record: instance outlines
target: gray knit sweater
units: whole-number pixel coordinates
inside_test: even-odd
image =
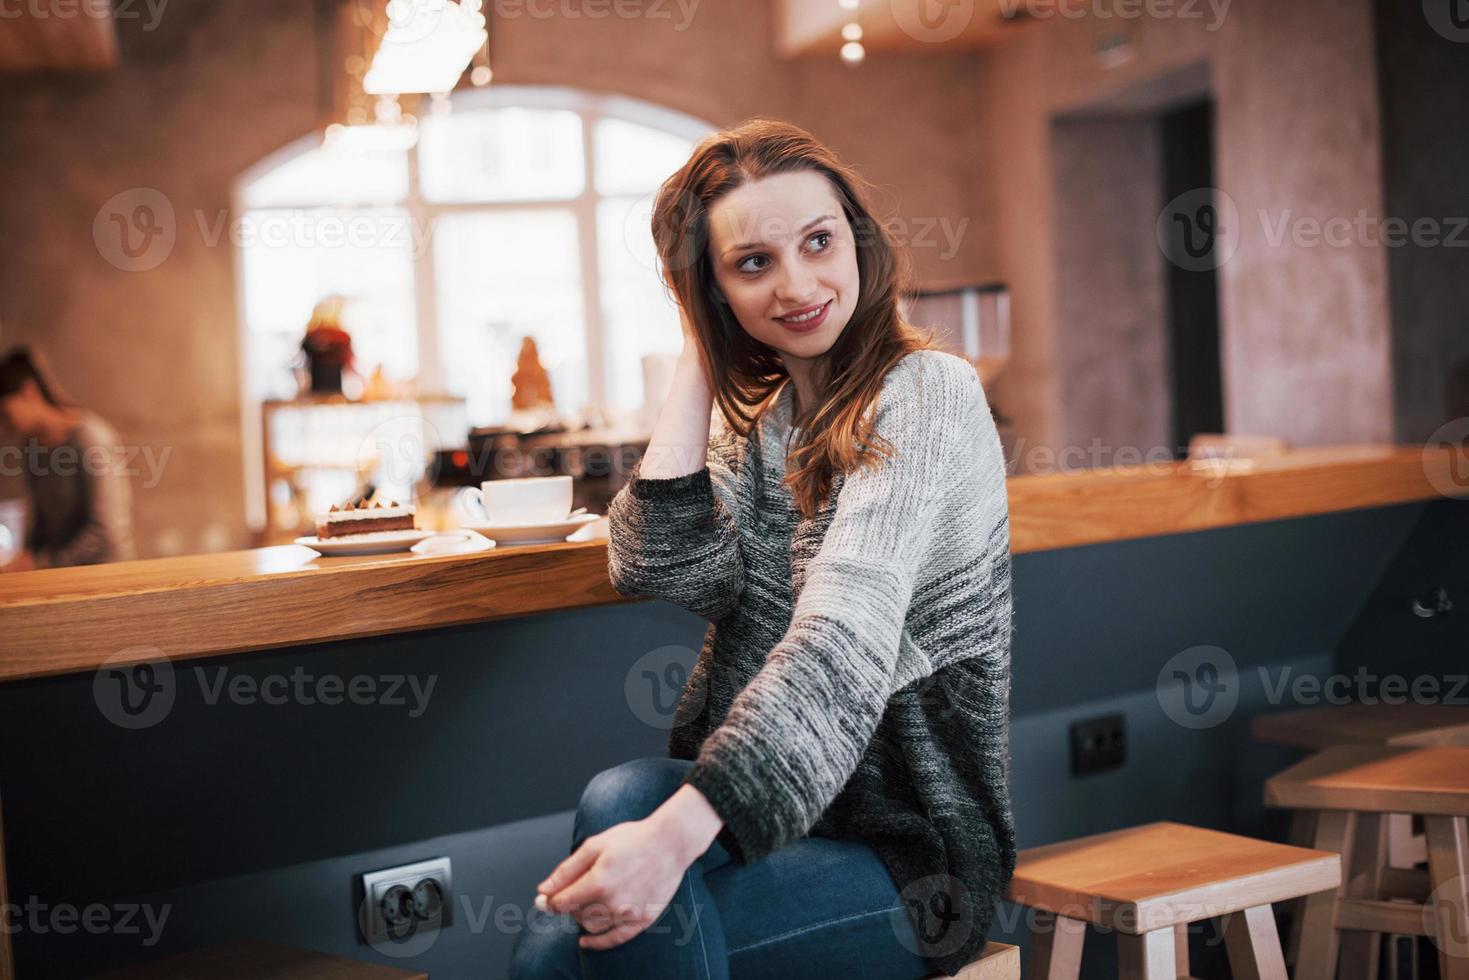
[[[1008,705],[1012,616],[1007,498],[1002,446],[973,366],[951,354],[925,349],[905,356],[887,375],[875,408],[874,429],[896,449],[896,458],[838,477],[820,514],[804,520],[782,481],[786,449],[801,431],[791,428],[791,386],[787,382],[746,440],[732,433],[715,407],[706,467],[673,478],[641,478],[638,466],[610,504],[609,575],[619,594],[665,599],[713,622],[677,707],[668,745],[671,757],[696,760],[687,777],[725,821],[718,839],[740,865],[750,863],[805,835],[861,839],[873,845],[899,889],[924,958],[950,976],[982,951],[994,911],[1013,871],[1016,850],[1008,791]]]

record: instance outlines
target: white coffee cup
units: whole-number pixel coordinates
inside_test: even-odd
[[[474,501],[484,513],[485,519],[492,524],[516,524],[549,523],[565,520],[570,512],[573,499],[572,477],[568,475],[516,478],[485,481],[478,487],[469,487],[461,491],[461,499]]]

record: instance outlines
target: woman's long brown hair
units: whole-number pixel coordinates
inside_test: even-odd
[[[60,386],[44,357],[38,349],[27,345],[19,345],[8,350],[0,360],[0,398],[8,397],[19,391],[27,380],[35,382],[43,398],[54,407],[65,408],[76,407],[75,403]]]
[[[788,375],[777,350],[747,335],[728,307],[716,301],[714,269],[709,253],[709,211],[720,198],[747,183],[774,174],[810,169],[828,178],[856,240],[860,290],[851,319],[814,374],[818,386],[817,411],[803,429],[802,440],[788,455],[785,482],[803,515],[812,517],[829,497],[835,474],[878,463],[872,450],[891,456],[891,445],[874,431],[867,410],[875,403],[887,372],[909,352],[937,347],[930,333],[921,332],[901,318],[897,303],[910,284],[908,259],[873,213],[868,184],[808,132],[785,122],[758,119],[702,139],[685,165],[660,186],[651,221],[664,281],[688,316],[715,401],[732,430],[746,438]]]

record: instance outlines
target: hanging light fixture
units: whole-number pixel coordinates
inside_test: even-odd
[[[841,35],[844,42],[840,49],[840,58],[850,66],[856,66],[865,59],[865,47],[861,42],[863,30],[857,18],[861,0],[838,0],[840,8],[852,12],[851,19],[842,26]]]
[[[370,95],[432,94],[451,91],[487,40],[486,19],[479,0],[389,0],[387,6],[388,26],[363,78],[363,89]]]

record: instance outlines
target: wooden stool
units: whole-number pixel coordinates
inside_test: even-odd
[[[988,942],[980,957],[965,966],[955,975],[954,980],[1019,980],[1020,975],[1019,947],[993,942]],[[948,980],[945,974],[932,974],[928,980]]]
[[[1297,971],[1297,980],[1334,980],[1339,961],[1348,977],[1376,977],[1382,934],[1430,936],[1438,948],[1441,980],[1469,980],[1469,783],[1469,747],[1396,748],[1385,746],[1338,746],[1324,750],[1267,781],[1265,799],[1268,805],[1318,811],[1314,846],[1341,854],[1344,879],[1334,892],[1311,896],[1306,903]],[[1384,817],[1393,813],[1422,816],[1427,840],[1428,872],[1389,866]]]
[[[138,967],[103,975],[97,980],[175,980],[186,977],[190,980],[235,980],[247,977],[253,980],[428,980],[428,974],[421,971],[400,969],[333,956],[312,951],[252,941],[241,941],[158,960]]]
[[[1171,980],[1189,975],[1186,929],[1192,923],[1222,915],[1227,950],[1233,974],[1242,980],[1285,980],[1286,973],[1271,906],[1275,902],[1330,890],[1340,884],[1339,856],[1165,821],[1021,851],[1007,898],[1043,914],[1032,940],[1027,980],[1074,980],[1078,975],[1087,923],[1113,928],[1118,932],[1120,976],[1140,980]]]
[[[1375,704],[1346,704],[1258,715],[1252,720],[1251,735],[1256,741],[1318,751],[1337,745],[1383,745],[1402,746],[1469,745],[1469,706],[1380,702]],[[1428,859],[1425,835],[1414,830],[1410,814],[1392,814],[1385,817],[1389,867],[1410,868]],[[1298,810],[1293,813],[1288,842],[1299,846],[1312,847],[1316,831],[1314,810]],[[1294,904],[1286,950],[1287,963],[1295,965],[1299,951],[1304,911],[1303,902]]]

